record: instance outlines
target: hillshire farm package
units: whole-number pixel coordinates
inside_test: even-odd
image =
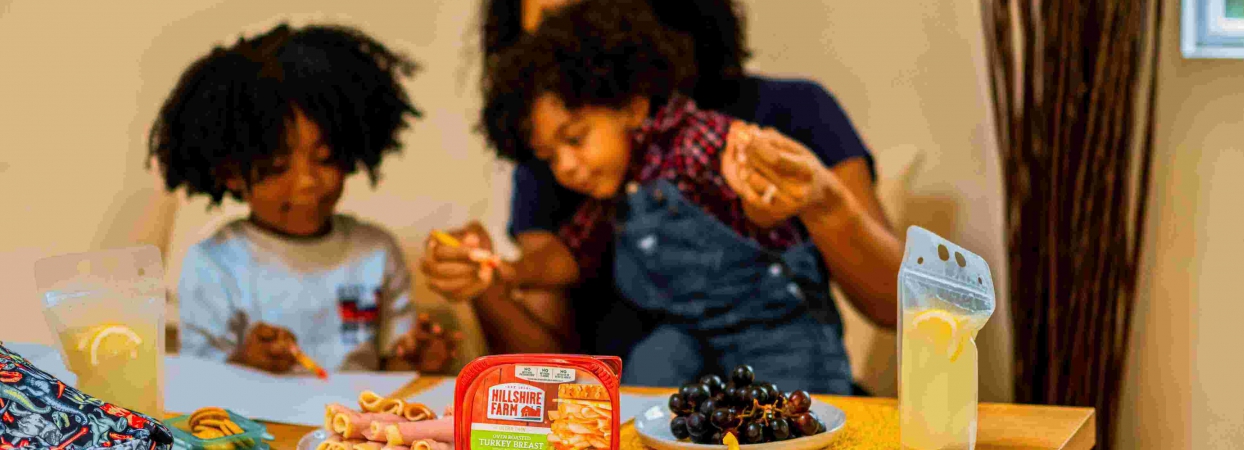
[[[618,389],[622,363],[618,357],[597,357],[574,355],[536,355],[506,355],[482,357],[467,365],[459,375],[455,391],[455,448],[461,450],[521,449],[552,450],[619,449]]]

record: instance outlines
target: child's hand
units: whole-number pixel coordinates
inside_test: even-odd
[[[296,337],[287,329],[260,322],[255,324],[246,335],[241,344],[229,361],[274,373],[288,373],[297,362],[293,352],[292,346],[296,344]]]
[[[476,298],[497,280],[507,281],[515,278],[515,272],[512,266],[496,257],[492,252],[492,242],[486,230],[477,222],[471,222],[464,228],[447,232],[462,243],[461,248],[439,243],[436,239],[429,237],[426,244],[427,250],[421,262],[421,271],[425,276],[431,288],[451,300],[468,300]]]
[[[463,337],[461,332],[446,333],[439,323],[434,322],[425,314],[419,314],[415,328],[400,338],[395,345],[393,353],[419,372],[434,373],[443,371],[448,363],[458,355],[457,348]]]

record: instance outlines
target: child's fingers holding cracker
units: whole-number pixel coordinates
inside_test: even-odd
[[[428,253],[437,261],[452,261],[463,262],[470,261],[470,255],[471,249],[467,247],[456,247],[444,245],[433,245]]]
[[[477,271],[478,266],[472,262],[452,261],[439,261],[426,259],[421,262],[421,269],[425,275],[431,277],[454,278],[471,276]]]

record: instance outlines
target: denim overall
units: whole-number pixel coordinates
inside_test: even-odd
[[[677,386],[709,373],[724,375],[739,363],[753,366],[757,380],[775,383],[784,390],[804,389],[814,393],[851,394],[852,375],[841,337],[841,321],[820,268],[819,253],[810,240],[783,251],[767,250],[751,239],[742,236],[699,207],[687,201],[668,180],[628,185],[624,202],[619,202],[614,273],[620,293],[641,308],[662,318],[654,331],[632,348],[622,382],[637,385]]]

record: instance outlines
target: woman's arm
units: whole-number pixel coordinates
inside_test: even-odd
[[[839,181],[843,189],[841,205],[831,208],[823,206],[807,208],[799,217],[804,223],[839,285],[847,295],[852,304],[876,324],[893,329],[897,323],[897,276],[903,253],[901,242],[892,232],[873,190],[871,176],[866,162],[859,158],[853,158],[828,169]]]
[[[475,312],[484,328],[491,350],[496,353],[561,353],[573,348],[573,324],[561,290],[536,290],[524,292],[522,296],[515,299],[500,284],[495,284],[475,301]]]
[[[826,168],[814,154],[800,143],[772,130],[761,131],[740,122],[731,131],[730,142],[722,161],[723,175],[742,199],[744,210],[752,220],[760,224],[772,224],[796,215],[806,225],[814,243],[853,305],[878,325],[893,328],[897,322],[897,275],[903,252],[900,242],[892,233],[872,189],[871,175],[865,160],[859,157],[847,159],[832,168]]]
[[[540,230],[520,232],[517,237],[518,245],[522,251],[519,259],[511,263],[515,273],[515,284],[524,289],[552,289],[559,290],[577,283],[579,278],[579,268],[577,262],[567,246],[552,232]]]
[[[473,249],[492,250],[491,240],[486,231],[478,223],[473,223],[450,233],[463,242],[466,247],[456,247],[433,244],[430,238],[421,268],[430,287],[452,301],[474,300],[475,311],[493,351],[503,353],[562,352],[573,340],[573,323],[560,289],[541,289],[515,293],[513,286],[513,269],[503,268],[498,273],[510,272],[510,275],[479,277],[480,265],[469,257]],[[519,238],[520,250],[526,252],[532,244],[548,245],[537,236],[522,237],[524,233]]]

